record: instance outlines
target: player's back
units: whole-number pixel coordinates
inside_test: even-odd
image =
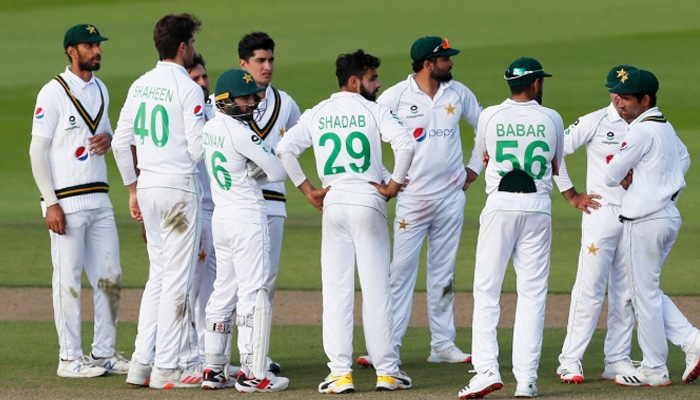
[[[201,158],[201,132],[204,122],[204,98],[201,88],[189,78],[185,69],[175,63],[159,62],[155,68],[143,75],[132,84],[127,97],[127,106],[131,111],[135,144],[137,149],[138,169],[165,174],[187,174],[195,172],[197,161]],[[199,145],[193,144],[191,138],[197,136]],[[186,136],[190,134],[190,141]]]
[[[479,135],[483,135],[483,145],[490,158],[486,170],[486,192],[490,194],[497,191],[502,177],[507,173],[516,169],[522,170],[534,179],[538,193],[550,193],[552,188],[551,178],[553,170],[552,165],[553,160],[561,161],[563,141],[563,123],[561,117],[553,110],[540,106],[536,101],[518,102],[508,99],[499,105],[490,107],[483,111],[479,125]]]
[[[311,133],[318,174],[322,181],[324,188],[328,186],[361,194],[378,194],[376,189],[367,182],[382,182],[382,148],[377,115],[380,106],[373,102],[368,101],[358,94],[347,92],[340,92],[334,94],[328,99],[305,113],[300,120]]]

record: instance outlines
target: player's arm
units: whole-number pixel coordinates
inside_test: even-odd
[[[264,184],[276,182],[282,182],[286,179],[287,175],[283,166],[275,155],[273,150],[266,145],[259,137],[252,132],[251,133],[248,137],[241,137],[242,135],[235,136],[241,139],[240,143],[237,143],[235,147],[247,158],[260,168],[264,173],[257,179],[260,184]]]
[[[309,182],[297,158],[309,147],[312,145],[312,138],[310,133],[306,129],[303,121],[307,113],[305,113],[297,124],[284,135],[276,147],[275,152],[293,184],[302,192],[312,206],[322,213],[323,200],[330,186],[324,189],[317,189]]]
[[[187,89],[184,95],[183,103],[184,111],[184,120],[185,136],[187,143],[188,152],[191,158],[194,162],[198,162],[202,160],[204,156],[204,150],[202,144],[202,134],[205,121],[204,104],[204,94],[200,87],[196,84]]]
[[[46,220],[47,228],[60,235],[65,234],[66,230],[66,224],[65,215],[58,201],[53,183],[48,155],[53,137],[60,115],[53,99],[64,94],[55,84],[51,83],[44,86],[37,96],[35,111],[36,116],[33,120],[32,129],[32,138],[29,151],[32,173],[37,186],[43,198],[46,209]]]
[[[46,209],[46,224],[48,229],[55,233],[62,235],[66,233],[66,220],[65,215],[59,203],[54,190],[48,158],[48,153],[51,143],[51,139],[39,136],[33,135],[30,145],[30,158],[33,176],[37,186],[43,198]]]
[[[137,112],[127,95],[127,99],[122,107],[112,142],[112,147],[115,160],[124,184],[129,192],[129,207],[131,216],[139,222],[143,221],[136,194],[137,171],[137,158],[134,143],[134,116]]]
[[[465,166],[465,170],[467,175],[466,180],[463,186],[463,190],[467,190],[470,184],[477,179],[484,166],[483,153],[480,154],[476,144],[478,128],[478,124],[483,110],[481,105],[478,101],[473,93],[469,89],[462,85],[461,87],[462,109],[462,117],[472,126],[474,135],[473,139],[474,143],[469,161]]]
[[[608,163],[605,169],[605,182],[607,186],[613,187],[622,186],[626,189],[632,182],[632,171],[651,146],[652,141],[648,133],[642,129],[638,129],[629,132],[622,146]]]
[[[556,183],[562,195],[573,207],[581,210],[590,215],[590,209],[596,209],[600,208],[600,203],[595,200],[598,199],[602,199],[600,195],[595,194],[579,193],[571,182],[569,178],[565,160],[562,160],[562,164],[559,168],[559,175],[554,175],[553,179]]]
[[[389,180],[387,184],[382,184],[372,183],[378,190],[383,195],[388,199],[395,197],[401,189],[403,185],[414,156],[414,141],[408,129],[404,127],[397,117],[391,114],[390,110],[386,107],[382,105],[376,105],[376,117],[379,123],[379,132],[382,141],[389,143],[394,154],[394,166]]]

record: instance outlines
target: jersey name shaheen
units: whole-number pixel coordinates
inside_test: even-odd
[[[437,93],[432,99],[417,86],[412,74],[407,79],[389,88],[381,94],[376,102],[389,108],[412,134],[415,142],[415,154],[406,178],[411,180],[400,195],[418,199],[438,199],[449,195],[451,189],[461,189],[466,179],[460,127],[460,121],[462,117],[476,130],[481,110],[481,106],[472,92],[464,85],[455,81],[442,83]],[[468,166],[478,173],[481,169],[481,160],[472,158]]]
[[[565,130],[564,137],[564,156],[571,154],[585,144],[587,157],[586,191],[590,194],[596,194],[601,195],[603,204],[620,205],[625,190],[620,187],[609,187],[604,183],[605,169],[608,161],[618,150],[625,137],[628,125],[621,117],[611,102],[607,107],[590,113],[583,116]],[[559,188],[565,190],[573,186],[568,176],[564,173],[553,177]]]
[[[369,182],[381,183],[383,179],[382,148],[381,142],[390,143],[393,150],[413,147],[409,133],[390,112],[388,108],[367,100],[359,94],[348,92],[338,92],[311,109],[304,112],[296,125],[285,134],[278,147],[278,152],[287,152],[298,158],[305,149],[313,146],[317,172],[323,186],[359,194],[371,195],[383,201],[383,197]],[[292,182],[297,186],[303,182]]]
[[[251,160],[266,172],[271,181],[285,180],[286,174],[282,166],[275,156],[273,150],[264,144],[263,140],[250,129],[247,124],[218,111],[216,116],[205,124],[202,140],[205,153],[205,161],[214,204],[213,222],[229,221],[267,224],[266,203],[263,198],[261,186],[256,180],[249,177],[246,163]],[[281,179],[272,179],[275,175]]]
[[[502,176],[515,169],[521,169],[534,179],[537,193],[548,194],[552,191],[552,161],[560,165],[563,157],[563,122],[561,117],[556,111],[539,105],[536,101],[518,102],[508,99],[499,105],[489,107],[484,110],[479,121],[476,146],[480,154],[489,154],[489,160],[485,172],[486,194],[497,192]]]
[[[193,174],[196,170],[196,165],[202,156],[201,134],[204,123],[205,108],[203,91],[189,76],[185,68],[175,63],[159,61],[155,68],[138,78],[131,86],[120,115],[115,134],[114,148],[126,150],[130,144],[135,144],[138,158],[138,166],[139,170],[165,174]],[[125,180],[125,184],[132,183]]]

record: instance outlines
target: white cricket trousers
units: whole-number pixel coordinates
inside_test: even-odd
[[[466,198],[462,189],[457,189],[443,198],[432,200],[419,200],[400,195],[397,200],[394,224],[394,240],[393,257],[391,265],[391,285],[393,308],[393,316],[394,344],[399,347],[408,328],[412,309],[413,295],[418,274],[420,254],[424,238],[428,235],[426,292],[429,324],[431,335],[430,347],[438,351],[442,351],[454,345],[456,334],[454,322],[454,281],[455,263],[462,230]]]
[[[94,336],[92,346],[92,354],[97,357],[110,357],[114,355],[121,283],[121,270],[118,237],[112,208],[100,208],[66,214],[66,234],[59,235],[50,231],[53,272],[52,282],[54,315],[59,344],[59,356],[65,360],[75,360],[84,355],[81,346],[81,278],[83,266],[93,290],[94,314]]]
[[[662,267],[677,238],[681,225],[680,213],[673,203],[663,209],[643,218],[624,221],[624,247],[632,283],[632,299],[638,325],[637,329],[638,341],[643,353],[642,367],[647,371],[657,372],[666,371],[666,362],[668,354],[667,340],[686,351],[690,348],[699,330],[693,326],[672,301],[659,287]]]
[[[193,284],[190,292],[196,331],[196,337],[189,339],[194,342],[190,346],[197,346],[199,350],[199,357],[188,361],[190,367],[203,359],[205,352],[204,345],[205,341],[204,337],[206,317],[206,306],[213,290],[213,285],[216,275],[216,259],[213,242],[212,231],[212,212],[203,210],[202,213],[202,226],[197,262],[193,280]]]
[[[565,359],[581,360],[596,328],[607,289],[608,295],[607,320],[607,331],[604,346],[605,363],[611,363],[630,358],[631,344],[635,320],[631,300],[630,282],[624,262],[623,227],[618,218],[621,212],[621,207],[616,205],[604,205],[596,210],[591,210],[591,214],[583,213],[581,243],[576,279],[571,292],[571,298],[566,335],[559,358],[561,363]]]
[[[508,261],[512,257],[516,278],[517,299],[513,335],[512,371],[518,383],[536,382],[541,352],[550,263],[551,231],[550,199],[548,195],[538,194],[519,194],[499,192],[489,195],[480,217],[480,226],[476,252],[476,260],[473,290],[474,304],[472,328],[472,362],[478,374],[498,369],[499,348],[497,338],[497,327],[500,317],[500,295]]]
[[[332,375],[343,375],[352,372],[353,352],[353,311],[355,290],[355,268],[356,264],[362,293],[362,318],[367,351],[373,362],[377,375],[395,375],[398,371],[398,357],[394,348],[391,324],[391,304],[389,274],[390,254],[388,225],[386,215],[386,203],[383,199],[375,200],[375,196],[359,195],[332,188],[325,196],[322,223],[322,246],[321,251],[323,314],[323,339],[324,349],[329,360],[328,366]]]
[[[274,292],[275,285],[279,270],[279,266],[282,246],[285,217],[274,215],[268,215],[267,219],[269,231],[270,253],[270,269],[265,284],[269,298],[271,307],[273,306]]]
[[[257,292],[262,289],[269,273],[269,233],[266,221],[258,223],[249,223],[225,221],[217,221],[215,214],[212,230],[217,261],[214,288],[206,308],[206,320],[212,322],[232,321],[233,310],[240,316],[253,316]],[[227,348],[228,336],[208,330],[205,333],[205,344],[206,354],[224,354]],[[240,354],[253,354],[253,328],[249,326],[238,326],[237,345]]]
[[[147,247],[149,258],[149,275],[140,306],[138,328],[132,360],[145,365],[152,363],[157,368],[169,369],[187,365],[187,361],[198,354],[198,349],[190,346],[194,326],[189,297],[190,286],[197,260],[201,226],[201,187],[196,175],[172,175],[158,174],[142,171],[138,181],[137,194],[147,236]]]

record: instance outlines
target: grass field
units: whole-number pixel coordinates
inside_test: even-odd
[[[114,126],[130,82],[155,64],[157,56],[152,44],[152,30],[156,20],[169,12],[192,12],[202,19],[203,27],[195,46],[205,56],[212,79],[237,64],[236,44],[242,35],[253,30],[265,30],[277,41],[275,85],[291,94],[304,110],[337,90],[332,67],[337,54],[361,48],[381,58],[380,78],[387,88],[410,73],[409,47],[416,38],[427,35],[446,36],[462,53],[454,57],[453,76],[471,88],[485,107],[501,102],[509,93],[501,75],[511,60],[524,55],[537,58],[554,77],[547,81],[543,104],[559,111],[567,124],[587,112],[607,105],[603,82],[609,67],[626,62],[652,71],[660,78],[659,106],[690,150],[691,158],[700,153],[700,80],[693,69],[700,59],[696,51],[700,36],[696,0],[612,2],[602,0],[517,2],[498,0],[488,1],[404,0],[337,2],[316,0],[248,2],[181,1],[137,0],[4,0],[0,6],[0,51],[5,55],[0,90],[0,119],[3,130],[0,149],[0,246],[0,286],[50,286],[49,242],[38,204],[38,192],[30,175],[28,152],[34,102],[37,91],[68,63],[61,47],[65,29],[77,23],[92,22],[111,40],[103,43],[103,66],[98,75],[110,89],[111,102],[109,114]],[[160,393],[126,391],[117,377],[84,383],[55,378],[55,332],[51,323],[1,323],[0,398],[160,397]],[[278,289],[319,290],[320,284],[319,255],[320,217],[295,190],[289,186],[288,214]],[[664,272],[661,287],[671,295],[700,295],[697,263],[700,238],[700,208],[693,206],[699,197],[700,167],[693,164],[686,178],[688,186],[678,202],[685,222]],[[282,327],[274,331],[273,344],[293,383],[293,390],[277,397],[311,398],[315,385],[327,374],[318,327]],[[539,392],[551,398],[697,398],[698,388],[677,385],[661,390],[626,390],[596,380],[581,387],[560,386],[552,375],[564,331],[546,331]],[[554,233],[550,293],[568,293],[574,281],[580,234],[580,215],[558,195],[553,193]],[[401,355],[412,361],[406,369],[416,381],[416,391],[388,396],[412,398],[450,398],[466,383],[465,368],[450,366],[427,367],[424,362],[427,331],[416,328],[408,333],[420,349],[407,347]],[[143,287],[147,274],[146,254],[140,238],[140,227],[128,217],[125,192],[111,156],[107,157],[122,252],[123,282],[126,287]],[[470,187],[457,270],[457,290],[471,291],[479,211],[484,204],[483,179]],[[570,173],[578,188],[583,190],[585,158],[581,151],[567,158]],[[602,331],[598,333],[584,364],[596,376],[601,363]],[[119,334],[120,349],[133,350],[134,325],[122,324]],[[508,331],[502,331],[502,372],[510,384]],[[674,351],[668,364],[674,379],[680,381],[682,353]],[[513,273],[509,272],[503,290],[514,291]],[[309,153],[302,160],[308,174],[313,170]],[[469,331],[460,332],[463,348],[468,348]],[[469,129],[463,130],[465,149],[470,151]],[[510,397],[514,388],[510,385],[498,395]],[[423,271],[417,287],[425,290]],[[205,394],[219,398],[230,393]]]

